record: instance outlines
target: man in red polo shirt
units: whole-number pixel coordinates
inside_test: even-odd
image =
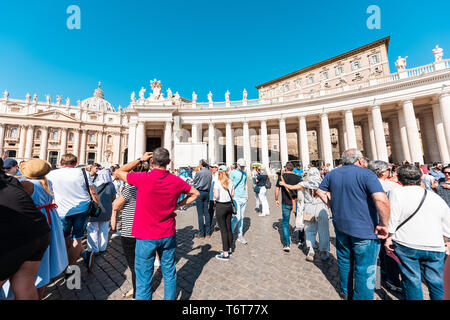
[[[176,233],[175,210],[179,207],[193,203],[200,195],[197,190],[180,178],[170,173],[166,168],[170,161],[169,150],[162,148],[158,148],[153,153],[147,152],[141,159],[128,163],[116,171],[116,176],[131,185],[137,188],[135,213],[132,230],[132,234],[136,239],[135,263],[136,281],[136,300],[152,300],[152,282],[156,252],[159,254],[164,281],[164,300],[176,300],[176,294],[177,282],[175,255],[176,245]],[[152,172],[131,172],[138,164],[149,160],[153,166]],[[182,193],[188,194],[177,206],[177,200]]]

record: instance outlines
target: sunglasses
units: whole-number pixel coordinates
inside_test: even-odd
[[[449,175],[450,173],[450,172],[443,172],[444,175]]]

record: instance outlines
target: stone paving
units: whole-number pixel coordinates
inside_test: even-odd
[[[291,243],[291,253],[282,252],[281,237],[281,209],[276,207],[274,199],[275,185],[268,191],[268,199],[271,209],[271,215],[260,218],[255,211],[255,199],[251,190],[244,223],[244,236],[249,244],[244,245],[236,241],[234,251],[229,261],[225,262],[215,259],[218,250],[222,249],[220,232],[214,232],[210,240],[201,240],[194,238],[196,232],[197,220],[196,208],[192,207],[177,215],[177,248],[176,253],[178,281],[178,299],[185,300],[314,300],[340,300],[338,293],[338,272],[337,268],[334,231],[330,220],[331,240],[331,258],[326,262],[322,262],[317,256],[313,263],[306,261],[306,256],[295,243]],[[106,253],[96,258],[92,273],[88,273],[81,259],[77,262],[82,272],[81,290],[69,290],[61,276],[48,286],[45,296],[47,300],[121,300],[123,294],[132,288],[131,275],[122,252],[120,237],[115,237],[110,240]],[[154,291],[153,299],[162,301],[164,293],[164,285],[160,268],[156,269],[153,284]],[[382,288],[375,292],[375,300],[396,300],[400,297],[393,295]],[[297,233],[293,233],[294,220],[291,216],[291,242],[297,242]],[[424,290],[425,298],[428,299],[428,291]]]

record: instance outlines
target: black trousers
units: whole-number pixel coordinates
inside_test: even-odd
[[[210,219],[210,226],[211,234],[214,230],[215,223],[213,221],[214,214],[215,208],[215,201],[211,200],[210,199],[208,208]]]
[[[136,240],[135,238],[123,237],[122,235],[121,239],[123,250],[125,256],[132,275],[132,284],[134,293],[133,294],[133,298],[135,298],[136,292],[136,275],[134,266],[135,262],[135,254]]]
[[[231,202],[224,203],[216,202],[216,218],[218,225],[220,229],[223,247],[223,251],[229,251],[232,246],[232,240],[233,238],[231,226],[232,214],[232,207]]]

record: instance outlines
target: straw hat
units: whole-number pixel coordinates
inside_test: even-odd
[[[34,179],[40,179],[45,177],[51,170],[51,165],[49,162],[39,159],[33,159],[24,162],[20,164],[19,168],[21,173],[25,178]]]

